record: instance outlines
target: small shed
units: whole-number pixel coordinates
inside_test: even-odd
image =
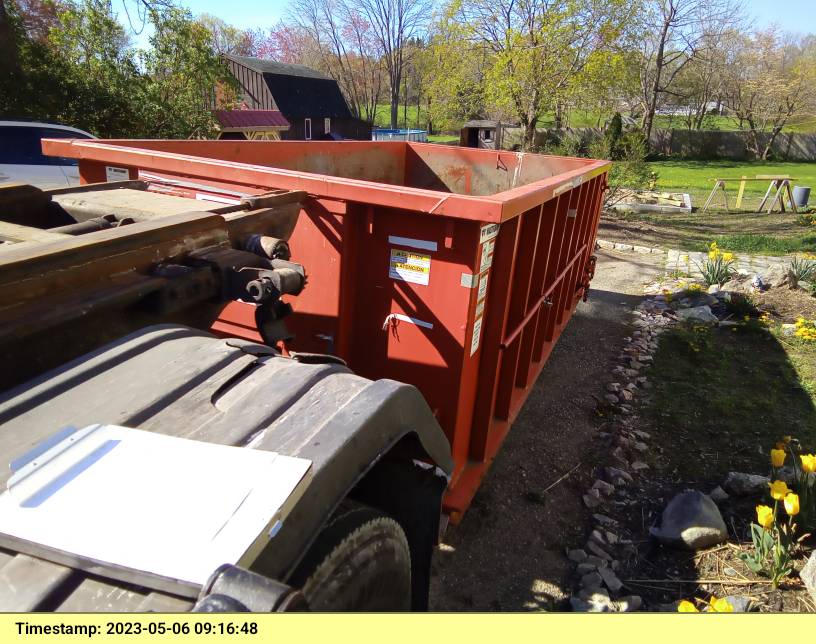
[[[491,149],[495,150],[502,149],[502,125],[500,121],[486,120],[473,120],[465,123],[462,128],[460,134],[460,146],[484,149]]]

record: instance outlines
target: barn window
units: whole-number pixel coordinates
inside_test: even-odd
[[[324,119],[324,133],[328,134],[331,130],[331,118],[327,117],[325,118]]]
[[[311,140],[312,136],[311,118],[306,118],[304,124],[304,136],[305,140]]]

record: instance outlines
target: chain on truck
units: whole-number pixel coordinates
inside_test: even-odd
[[[401,142],[291,142],[43,140],[44,153],[78,159],[83,186],[45,191],[24,184],[0,187],[0,453],[11,466],[0,474],[0,611],[267,611],[426,610],[433,550],[448,522],[460,521],[572,312],[589,287],[595,265],[593,251],[608,162]],[[54,521],[79,508],[88,512],[87,521]],[[129,498],[130,516],[115,499]]]

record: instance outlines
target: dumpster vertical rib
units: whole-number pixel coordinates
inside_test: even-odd
[[[563,249],[563,238],[566,221],[566,216],[571,196],[567,193],[559,196],[552,223],[553,231],[548,253],[548,262],[545,280],[541,294],[551,291],[560,269],[560,260]],[[546,337],[548,324],[553,312],[553,294],[549,294],[546,306],[542,306],[540,319],[533,347],[535,362],[544,361],[549,353]]]
[[[539,231],[540,208],[523,213],[520,217],[519,236],[516,253],[514,260],[515,266],[510,287],[510,306],[505,332],[509,331],[516,336],[508,342],[506,334],[502,342],[503,352],[499,374],[499,384],[494,413],[495,417],[504,420],[509,418],[512,396],[515,385],[515,376],[520,357],[520,335],[515,331],[527,314],[526,306]],[[528,356],[521,356],[522,361],[528,360]]]
[[[585,221],[589,218],[589,211],[588,206],[591,201],[594,185],[590,182],[582,184],[577,207],[573,233],[570,249],[570,258],[575,258],[581,243],[583,242],[583,234]],[[557,323],[558,330],[556,335],[560,335],[560,330],[565,321],[567,315],[571,313],[575,306],[578,277],[584,268],[583,261],[583,249],[580,253],[581,258],[574,261],[565,281],[563,291],[563,304]]]
[[[504,286],[512,282],[514,266],[513,259],[516,255],[518,242],[519,218],[517,217],[502,225],[496,241],[491,279],[488,290],[485,334],[479,368],[471,443],[470,457],[480,461],[486,459],[488,439],[494,415],[494,406],[498,385],[497,375],[501,366],[502,353],[500,347],[504,335],[509,309],[509,289],[501,290]]]

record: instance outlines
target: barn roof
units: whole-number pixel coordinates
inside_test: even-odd
[[[226,55],[229,59],[254,71],[261,74],[274,100],[275,105],[287,119],[311,117],[351,118],[351,113],[336,81],[315,70],[302,65],[280,63],[269,60],[231,55]]]
[[[248,129],[268,128],[277,129],[287,129],[291,126],[280,111],[270,110],[240,110],[216,110],[214,114],[224,130],[235,129],[243,130]]]

